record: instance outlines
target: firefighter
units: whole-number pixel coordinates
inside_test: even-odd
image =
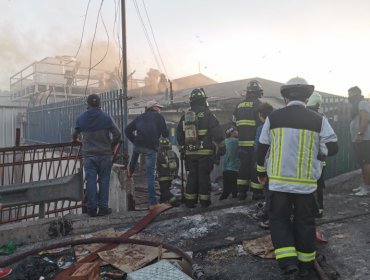
[[[167,203],[173,206],[178,206],[178,204],[175,196],[171,193],[170,188],[172,184],[172,180],[178,175],[179,163],[179,159],[176,154],[172,149],[172,146],[168,138],[161,138],[159,141],[159,145],[157,157],[157,175],[158,175],[157,179],[159,183],[160,189],[160,203]]]
[[[269,178],[270,204],[269,215],[271,236],[275,251],[275,257],[286,279],[294,279],[298,276],[302,279],[310,279],[316,254],[315,247],[315,217],[317,213],[317,206],[314,194],[322,169],[322,160],[338,152],[337,136],[326,118],[306,108],[305,103],[314,90],[314,86],[309,84],[302,78],[297,77],[290,80],[281,87],[281,93],[287,105],[286,107],[275,111],[268,116],[263,127],[257,152],[257,164],[258,178],[261,184],[265,184]],[[268,150],[267,167],[264,166],[265,160]]]
[[[316,196],[319,209],[319,211],[317,217],[320,218],[323,216],[324,208],[324,195],[323,197],[325,186],[325,182],[324,177],[325,171],[326,161],[323,161],[323,167],[321,175],[317,182],[317,187]],[[315,91],[314,91],[307,101],[306,107],[316,112],[318,112],[321,107],[322,103],[322,98],[321,94]]]
[[[211,203],[211,185],[210,174],[213,168],[214,160],[214,142],[217,146],[217,156],[222,156],[225,152],[225,147],[223,131],[216,117],[209,111],[206,94],[202,88],[197,88],[192,91],[190,95],[190,109],[181,118],[177,128],[177,139],[178,143],[185,151],[185,164],[188,175],[184,197],[185,205],[189,208],[194,208],[199,199],[201,207],[208,207]]]
[[[260,123],[257,110],[260,103],[259,97],[260,99],[263,94],[263,90],[260,84],[257,80],[252,80],[247,84],[246,93],[246,99],[237,105],[233,115],[233,120],[235,123],[238,130],[239,140],[239,151],[240,165],[237,182],[239,200],[245,200],[247,196],[247,192],[250,188],[252,192],[252,200],[263,199],[263,187],[257,180],[255,169],[255,152],[254,147],[257,127]]]

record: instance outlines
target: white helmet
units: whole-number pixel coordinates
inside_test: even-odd
[[[321,107],[322,103],[322,98],[321,94],[315,91],[314,91],[310,97],[309,98],[306,105],[307,107],[311,107],[319,109]]]
[[[314,86],[313,85],[309,85],[305,79],[300,77],[296,77],[291,79],[284,85],[282,85],[280,91],[282,96],[284,97],[292,100],[297,99],[306,99],[310,97],[314,90]]]

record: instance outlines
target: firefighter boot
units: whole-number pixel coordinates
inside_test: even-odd
[[[261,200],[265,198],[263,192],[263,190],[253,190],[252,193],[252,200]]]
[[[247,196],[247,187],[245,186],[238,186],[238,198],[240,201],[245,200],[246,200]]]
[[[231,192],[231,187],[226,185],[223,186],[223,191],[220,197],[219,196],[219,200],[222,200],[227,199],[227,198]]]

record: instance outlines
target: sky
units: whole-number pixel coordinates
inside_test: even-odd
[[[150,68],[158,68],[170,79],[201,73],[219,82],[223,82],[258,77],[284,83],[291,78],[297,76],[303,77],[318,90],[339,95],[346,95],[348,88],[355,85],[361,88],[366,97],[370,91],[370,80],[368,76],[370,61],[370,0],[229,0],[126,0],[126,21],[128,73],[135,71],[134,78],[143,79]],[[85,66],[89,66],[91,49],[92,63],[99,61],[108,48],[108,56],[96,68],[105,69],[113,69],[120,66],[121,22],[119,0],[14,0],[0,0],[0,89],[9,90],[9,78],[29,65],[46,57],[69,55],[76,56]],[[95,38],[92,45],[97,18],[98,20]],[[98,18],[98,11],[102,2],[101,14]],[[85,13],[87,22],[84,27]],[[143,23],[146,28],[146,34],[143,29]]]

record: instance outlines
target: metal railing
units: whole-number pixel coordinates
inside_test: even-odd
[[[30,183],[34,183],[51,179],[61,178],[81,172],[82,168],[82,162],[80,154],[81,143],[60,143],[56,144],[34,145],[4,148],[0,148],[0,189],[5,187],[10,188],[17,185]],[[81,208],[83,203],[80,201],[59,200],[44,203],[20,205],[5,207],[0,211],[0,224],[23,220],[35,219],[39,218],[41,214],[46,217],[62,215]]]

